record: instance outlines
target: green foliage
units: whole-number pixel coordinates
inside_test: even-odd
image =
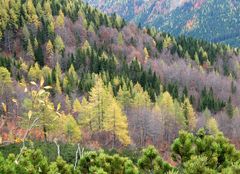
[[[209,174],[216,174],[220,173],[227,174],[239,174],[239,162],[240,152],[235,149],[222,134],[207,135],[203,129],[200,129],[196,135],[184,131],[180,132],[179,137],[174,142],[172,146],[173,159],[178,161],[179,163],[178,167],[173,167],[162,159],[157,150],[152,146],[143,149],[140,155],[137,155],[137,162],[132,160],[132,153],[137,152],[137,148],[130,153],[116,152],[92,151],[86,151],[81,155],[76,167],[76,168],[72,165],[76,163],[75,158],[76,146],[67,144],[60,144],[61,154],[62,156],[57,157],[55,144],[51,143],[46,144],[36,143],[30,145],[26,144],[29,149],[23,149],[22,154],[16,163],[16,161],[19,151],[20,145],[11,145],[7,147],[0,147],[1,151],[5,153],[6,159],[0,152],[0,172],[4,174],[13,173],[46,173],[53,174],[58,173],[62,174],[89,173],[97,173],[134,174],[143,174],[147,173],[158,174],[176,174],[180,173],[187,174],[200,174],[204,173]],[[16,155],[10,154],[8,155],[10,149],[17,154]],[[122,157],[123,153],[129,157]],[[44,153],[40,150],[34,148],[41,148]]]
[[[207,108],[212,111],[218,111],[222,109],[225,105],[225,103],[224,102],[220,100],[215,98],[213,93],[213,89],[211,87],[209,91],[208,91],[205,87],[201,93],[201,97],[199,103],[200,103],[199,105],[199,109],[200,111],[204,111]]]
[[[97,171],[101,173],[114,173],[118,174],[122,173],[129,174],[137,174],[138,172],[137,168],[128,158],[119,156],[118,154],[111,156],[104,153],[100,151],[101,152],[88,152],[80,159],[79,166],[79,171],[83,173],[90,173],[93,171]]]
[[[174,160],[180,162],[183,166],[186,165],[188,167],[193,167],[193,163],[201,163],[203,168],[196,168],[197,171],[205,170],[208,171],[208,168],[221,172],[225,168],[231,165],[239,159],[240,155],[239,151],[236,150],[234,146],[230,144],[228,140],[224,137],[222,133],[219,133],[215,135],[207,135],[204,129],[200,129],[195,136],[191,133],[188,133],[184,131],[180,131],[179,138],[177,138],[172,145],[172,155]]]
[[[149,147],[143,150],[142,153],[143,153],[139,160],[138,161],[138,165],[140,169],[141,173],[150,173],[159,174],[163,174],[173,169],[168,163],[164,162],[162,158],[159,155],[157,151],[153,146],[149,146]]]

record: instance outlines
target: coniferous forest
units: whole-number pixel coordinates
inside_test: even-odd
[[[218,43],[214,43],[183,36],[175,37],[167,33],[162,32],[153,27],[143,27],[127,22],[117,14],[107,15],[79,0],[0,0],[0,157],[0,174],[7,174],[156,174],[238,174],[240,170],[240,88],[240,49]]]

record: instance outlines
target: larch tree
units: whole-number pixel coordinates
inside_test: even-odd
[[[28,78],[31,80],[36,82],[40,80],[42,76],[42,72],[38,64],[39,63],[35,63],[35,64],[31,66],[29,71],[28,74]]]
[[[22,29],[23,37],[24,44],[27,45],[30,38],[30,34],[28,28],[26,24],[24,24]]]
[[[94,127],[92,127],[93,131],[102,131],[105,129],[104,124],[105,119],[109,113],[108,114],[107,110],[110,105],[109,100],[110,95],[107,91],[105,86],[104,85],[102,80],[100,77],[96,77],[95,85],[94,86],[89,93],[89,101],[92,106],[92,111],[94,119],[93,121]]]
[[[93,124],[93,119],[92,108],[91,106],[85,97],[83,97],[81,104],[81,109],[79,110],[78,119],[77,119],[79,124],[84,128],[89,128],[90,131],[92,131],[93,126],[92,122]]]
[[[151,104],[151,100],[146,90],[145,92],[139,83],[135,84],[132,91],[132,100],[131,109],[132,115],[133,116],[129,117],[129,129],[131,130],[130,132],[132,133],[131,137],[134,137],[135,143],[136,141],[139,146],[144,146],[146,142],[147,138],[149,123],[149,117],[148,113],[149,111],[149,107]]]
[[[55,81],[56,79],[55,87],[55,91],[57,94],[61,94],[62,93],[61,82],[62,71],[60,66],[59,62],[57,62],[55,68]]]
[[[46,45],[46,52],[48,56],[52,55],[53,53],[53,45],[51,41],[52,40],[48,40],[47,44]]]
[[[212,135],[216,135],[216,134],[220,133],[218,126],[218,124],[215,118],[212,117],[208,119],[207,122],[206,127]]]
[[[131,141],[128,132],[128,123],[126,115],[123,112],[120,105],[116,100],[115,98],[112,98],[111,107],[108,108],[109,115],[108,116],[106,119],[106,123],[105,124],[106,130],[111,132],[113,136],[112,145],[114,147],[115,147],[117,139],[123,144],[126,145],[130,144]]]
[[[62,94],[62,90],[59,78],[56,78],[55,88],[55,92],[58,94]]]
[[[66,113],[70,113],[72,110],[72,104],[70,99],[68,95],[66,95],[65,100],[64,104],[65,102],[65,111]]]
[[[40,22],[37,15],[35,7],[32,0],[28,0],[27,2],[26,0],[26,7],[27,13],[26,15],[28,19],[28,23],[29,22],[34,24],[36,28],[38,28],[40,24]]]
[[[81,110],[81,105],[80,101],[76,98],[73,103],[73,112],[79,113]]]
[[[133,106],[139,107],[140,106],[149,106],[151,103],[151,101],[149,96],[147,92],[143,90],[143,89],[139,83],[138,82],[135,86],[134,84],[132,95],[133,101],[132,105],[133,103]]]
[[[53,20],[52,11],[51,6],[49,1],[45,1],[43,5],[43,10],[45,14],[45,18],[50,22],[54,21]]]
[[[188,130],[191,131],[192,131],[196,128],[196,124],[197,120],[196,117],[196,113],[195,113],[193,108],[188,98],[185,98],[183,103],[182,106],[183,111],[186,121],[186,125],[188,126]]]
[[[130,105],[131,101],[131,94],[129,90],[128,91],[126,83],[123,83],[123,86],[119,88],[119,90],[117,94],[117,99],[121,104],[124,108],[125,110],[126,108],[126,107]]]
[[[145,47],[143,51],[144,51],[144,55],[145,63],[149,58],[150,57],[149,54],[147,48]]]
[[[58,125],[58,129],[56,129],[56,131],[57,135],[62,136],[63,141],[64,139],[67,140],[68,143],[78,143],[81,139],[81,131],[79,126],[73,116],[69,114],[68,115],[62,114],[61,115],[58,119],[59,124]]]
[[[130,143],[130,139],[128,135],[128,128],[127,119],[125,115],[123,113],[121,109],[122,109],[120,105],[114,97],[112,93],[104,84],[101,78],[97,77],[96,76],[96,81],[94,86],[91,90],[89,94],[90,105],[92,109],[92,116],[91,114],[92,119],[88,118],[88,124],[90,123],[89,121],[91,120],[91,125],[92,131],[97,132],[105,131],[110,132],[112,133],[113,137],[113,145],[114,147],[117,139],[123,144],[126,145]]]
[[[162,134],[163,138],[167,141],[169,141],[171,140],[171,136],[175,130],[174,130],[176,126],[175,125],[176,120],[177,120],[175,116],[174,103],[172,96],[167,92],[164,92],[158,99],[157,97],[157,102],[156,102],[160,109],[160,113],[159,118],[161,121],[163,125],[162,128]]]
[[[57,62],[55,68],[55,77],[56,79],[59,78],[57,79],[62,80],[62,77],[61,79],[62,75],[62,72],[61,67],[59,63],[60,62]]]
[[[118,45],[123,45],[124,43],[124,42],[123,38],[122,33],[118,33],[118,38],[117,42],[118,40]]]
[[[57,35],[54,41],[54,44],[55,52],[58,54],[64,53],[63,52],[65,48],[64,42],[63,42],[62,38],[58,35]]]
[[[67,73],[64,78],[63,83],[63,87],[64,91],[68,93],[69,95],[72,91],[73,93],[77,88],[79,83],[78,76],[75,70],[73,65],[71,65]]]
[[[59,15],[57,16],[55,25],[56,27],[60,27],[64,26],[64,14],[60,8],[59,13]]]
[[[35,51],[36,50],[37,50],[39,46],[39,44],[37,38],[35,36],[34,41],[33,45]]]
[[[47,44],[46,45],[46,63],[51,67],[54,62],[53,61],[53,53],[54,55],[53,45],[51,41],[52,40],[48,40]]]
[[[197,53],[198,52],[195,52],[194,57],[194,59],[198,66],[199,65],[200,65],[199,57]]]
[[[27,56],[29,56],[33,61],[35,59],[34,52],[30,39],[28,40],[27,49]]]
[[[43,72],[41,73],[45,81],[45,84],[48,85],[52,85],[53,81],[52,74],[52,69],[47,66],[44,66],[41,71]]]

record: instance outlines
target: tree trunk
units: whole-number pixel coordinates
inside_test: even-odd
[[[43,126],[44,138],[44,142],[47,143],[47,131],[46,126]]]

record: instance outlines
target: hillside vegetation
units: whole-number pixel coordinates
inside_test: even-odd
[[[240,45],[239,39],[240,33],[237,31],[240,25],[239,16],[240,2],[236,0],[183,0],[179,1],[173,0],[160,0],[162,1],[154,0],[149,1],[143,0],[137,1],[135,2],[130,0],[122,1],[86,0],[85,1],[109,14],[116,13],[122,16],[124,19],[138,23],[144,26],[154,26],[161,31],[167,32],[177,36],[182,35],[186,35],[202,39],[213,42],[219,42],[231,45],[238,48]]]
[[[18,144],[19,151],[7,158],[0,156],[0,173],[72,173],[81,171],[83,173],[190,173],[195,170],[200,173],[235,172],[239,171],[239,152],[230,142],[238,146],[240,115],[239,111],[240,101],[239,81],[240,75],[240,50],[223,44],[215,44],[182,36],[176,37],[158,31],[154,28],[143,28],[127,23],[117,15],[109,16],[85,4],[79,0],[54,0],[50,1],[42,0],[38,1],[30,0],[0,0],[1,9],[0,14],[0,116],[0,141],[4,153],[13,144]],[[55,160],[50,158],[51,148],[44,156],[34,145],[35,141],[42,142],[47,148],[48,142],[56,144],[56,153],[59,157]],[[72,144],[76,151],[75,160],[61,159],[62,144]],[[100,148],[107,149],[114,149],[118,152],[125,149],[131,154],[120,155],[99,151]],[[151,146],[138,155],[134,160],[130,155],[149,145],[154,145],[156,149]],[[173,165],[163,161],[157,150],[169,162]],[[81,150],[84,146],[89,149],[86,154]],[[63,156],[68,155],[66,151]],[[196,166],[200,167],[192,170]]]

